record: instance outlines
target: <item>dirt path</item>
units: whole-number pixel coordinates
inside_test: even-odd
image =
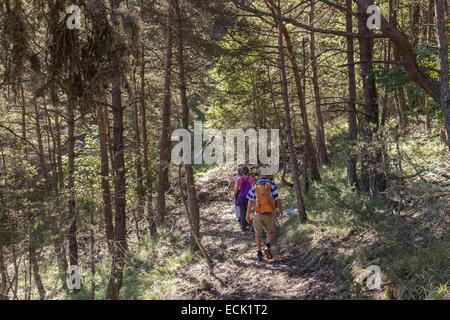
[[[302,257],[306,253],[300,248],[295,249],[282,248],[276,240],[273,249],[275,258],[272,263],[257,261],[253,235],[242,236],[229,201],[219,199],[210,202],[202,208],[202,227],[203,243],[216,264],[212,274],[203,261],[192,263],[184,270],[177,272],[179,277],[189,281],[189,285],[179,298],[200,299],[307,299],[324,298],[332,296],[339,286],[338,269],[333,263],[324,263],[320,261],[315,265],[306,265],[302,263]]]

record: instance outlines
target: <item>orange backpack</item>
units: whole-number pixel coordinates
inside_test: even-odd
[[[275,206],[271,191],[271,187],[270,183],[266,183],[264,184],[257,184],[255,191],[256,201],[256,212],[260,213],[264,213],[271,212],[274,210]]]

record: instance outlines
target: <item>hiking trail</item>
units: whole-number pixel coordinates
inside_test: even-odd
[[[201,207],[201,219],[202,241],[215,264],[212,274],[206,263],[201,259],[191,262],[182,270],[176,270],[175,274],[179,277],[188,282],[187,288],[177,292],[177,296],[171,298],[190,299],[312,299],[328,297],[340,286],[339,279],[339,267],[325,256],[321,256],[316,262],[306,264],[302,258],[309,253],[301,247],[286,248],[280,241],[280,227],[278,227],[276,238],[273,246],[274,260],[270,263],[265,260],[259,263],[256,259],[256,252],[254,238],[254,234],[242,235],[234,213],[233,203],[229,198],[230,191],[229,186],[233,171],[224,166],[209,171],[197,181],[198,191]],[[281,227],[285,222],[287,217],[279,220]]]

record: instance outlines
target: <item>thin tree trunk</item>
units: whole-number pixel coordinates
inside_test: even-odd
[[[379,109],[377,99],[377,93],[375,79],[373,75],[373,54],[374,40],[366,24],[367,18],[367,14],[361,12],[361,8],[359,8],[360,12],[359,23],[360,45],[361,76],[363,84],[364,110],[364,120],[362,126],[362,130],[364,137],[364,145],[362,154],[361,173],[361,191],[370,193],[374,197],[384,190],[384,178],[379,172],[379,166],[381,159],[381,153],[380,148],[374,140],[376,136],[379,124]]]
[[[419,68],[415,53],[407,35],[398,29],[394,24],[389,22],[382,16],[381,19],[381,32],[392,40],[399,50],[402,60],[404,69],[410,80],[414,82],[430,95],[437,102],[439,102],[439,89],[438,82],[433,79]],[[362,12],[366,12],[368,7],[373,4],[373,0],[353,0],[358,6]]]
[[[432,44],[435,38],[434,17],[435,13],[434,6],[435,8],[434,0],[429,0],[429,2],[427,12],[427,25],[426,32],[427,46],[432,46]],[[431,121],[430,112],[429,101],[430,100],[425,97],[425,127],[428,132],[431,132]]]
[[[187,130],[189,129],[189,109],[187,96],[186,75],[184,57],[184,41],[182,25],[181,26],[182,16],[178,0],[173,0],[173,4],[175,11],[176,19],[177,51],[177,59],[179,70],[179,87],[182,110],[182,120],[183,128]],[[200,216],[195,187],[194,175],[191,163],[185,163],[184,166],[186,177],[187,193],[190,217],[192,223],[191,238],[191,248],[197,248],[196,238],[200,239]]]
[[[25,209],[27,213],[28,245],[28,249],[30,284],[31,284],[31,276],[32,272],[33,274],[38,293],[41,300],[45,300],[46,296],[46,292],[43,285],[42,280],[40,275],[38,262],[36,256],[34,234],[32,214],[30,208],[28,208],[28,205],[25,205]],[[23,142],[27,140],[26,120],[25,99],[24,90],[21,86],[22,104],[21,102],[22,114],[22,136]],[[31,188],[30,181],[27,181],[26,184],[27,193],[29,193]],[[28,161],[28,148],[26,147],[24,151],[25,160]],[[28,299],[31,295],[31,291],[28,293]],[[30,286],[30,291],[31,289],[31,285]]]
[[[8,221],[10,228],[11,248],[12,262],[13,266],[14,274],[12,282],[13,300],[17,300],[18,296],[18,285],[19,269],[19,265],[17,257],[16,240],[16,224],[12,215],[10,213],[8,216]]]
[[[404,88],[401,86],[395,88],[395,100],[397,108],[397,112],[399,119],[400,127],[403,128],[406,124],[404,117],[405,112],[407,107]],[[393,55],[395,63],[397,68],[401,68],[402,64],[401,57],[399,50],[395,43],[393,43]],[[392,0],[391,0],[389,4],[390,10],[390,19],[393,24],[397,26],[397,14],[396,10],[391,7],[393,7]]]
[[[428,1],[427,20],[427,44],[430,45],[434,41],[435,35],[435,30],[434,26],[435,24],[434,20],[435,12],[435,5],[434,0],[430,0]]]
[[[134,163],[136,178],[137,209],[133,216],[135,223],[136,235],[139,242],[140,240],[140,232],[139,223],[140,219],[144,216],[145,206],[145,192],[143,183],[144,177],[143,178],[142,164],[141,145],[141,141],[139,125],[139,108],[137,104],[134,104],[133,109],[133,119],[134,135],[135,163]]]
[[[319,84],[318,62],[316,54],[316,47],[315,32],[311,31],[310,34],[310,54],[311,58],[312,78],[314,97],[314,106],[316,125],[316,133],[317,145],[318,159],[321,164],[328,164],[330,161],[327,150],[326,146],[325,137],[325,132],[321,108],[321,100]],[[315,10],[316,0],[311,0],[311,6],[309,15],[310,23],[311,28],[314,28]]]
[[[4,259],[4,251],[3,240],[6,235],[7,230],[11,228],[11,226],[7,227],[6,220],[7,220],[4,195],[3,189],[4,191],[6,188],[7,175],[4,155],[3,148],[0,148],[1,152],[0,153],[2,162],[3,170],[4,171],[0,170],[0,221],[3,222],[0,226],[0,300],[9,300],[7,286],[8,281],[7,276],[7,272]]]
[[[380,127],[384,127],[389,117],[389,106],[388,91],[386,88],[382,88],[381,107],[381,116]],[[382,43],[383,53],[383,60],[385,61],[389,61],[390,59],[390,42],[388,39],[387,41],[383,39]],[[385,73],[389,72],[390,68],[390,63],[386,62],[383,67],[384,67],[384,71]]]
[[[90,241],[90,261],[91,283],[91,300],[95,300],[96,286],[95,277],[96,271],[95,250],[95,233],[94,229],[95,223],[94,218],[94,214],[93,210],[91,210],[90,219],[89,235]]]
[[[101,104],[97,104],[96,107],[97,120],[99,135],[100,157],[101,164],[100,165],[101,184],[102,194],[102,209],[104,217],[105,223],[105,233],[109,248],[112,249],[112,244],[114,240],[114,234],[113,217],[111,203],[110,179],[109,168],[108,145],[107,141],[108,139],[107,135],[108,119],[106,114],[103,109],[104,108]]]
[[[34,240],[34,236],[30,236],[29,251],[29,258],[31,267],[38,293],[41,301],[46,299],[46,292],[44,287],[42,281],[40,274],[39,267],[36,255]],[[30,234],[33,234],[33,229],[32,231],[30,227]]]
[[[114,192],[115,196],[114,200],[115,212],[115,228],[113,254],[111,273],[107,289],[106,296],[107,300],[118,300],[122,284],[124,266],[127,249],[126,234],[126,178],[124,152],[124,134],[123,112],[121,92],[121,74],[118,72],[112,80],[112,99],[113,121],[113,152],[114,184]],[[116,37],[111,45],[111,64],[114,70],[121,70],[120,56],[118,50],[118,40]],[[120,5],[121,0],[110,0],[111,16],[111,21],[116,33],[118,30],[119,22],[117,18],[117,11]]]
[[[156,239],[157,235],[155,214],[152,203],[153,203],[152,194],[153,190],[152,177],[150,166],[149,153],[149,146],[147,124],[146,118],[145,91],[145,45],[142,40],[140,75],[140,93],[141,97],[140,104],[140,111],[139,109],[142,132],[143,154],[143,158],[144,174],[145,178],[144,183],[146,204],[145,205],[146,210],[145,215],[148,221],[151,238]],[[141,18],[143,21],[143,0],[140,1],[141,13]]]
[[[296,55],[289,33],[283,23],[280,23],[279,29],[280,28],[286,42],[286,47],[288,51],[294,78],[302,121],[306,149],[305,151],[307,156],[311,179],[315,181],[320,181],[320,175],[317,162],[316,151],[312,139],[309,127],[308,117],[305,103],[301,77],[300,74],[300,70],[297,62]],[[273,14],[279,16],[281,15],[281,11],[279,7],[274,4],[273,0],[266,0],[266,4]]]
[[[446,23],[447,19],[444,10],[443,0],[434,0],[435,2],[436,26],[439,48],[440,73],[439,74],[439,96],[440,104],[442,111],[444,115],[444,120],[447,132],[447,137],[450,137],[450,108],[448,87],[449,75],[448,46],[447,27]],[[450,139],[447,139],[448,147],[450,151]]]
[[[157,199],[157,210],[159,222],[163,224],[166,213],[166,192],[169,178],[168,173],[170,157],[170,137],[171,115],[171,89],[172,67],[172,58],[173,54],[172,50],[173,42],[173,33],[172,29],[173,25],[173,9],[172,0],[168,0],[168,14],[167,23],[166,44],[166,48],[164,74],[164,89],[162,109],[162,123],[161,134],[159,144],[160,149],[159,160]]]
[[[307,216],[301,191],[301,186],[299,178],[300,173],[299,170],[294,146],[290,110],[288,92],[286,68],[283,41],[283,36],[281,28],[281,21],[278,24],[278,39],[279,61],[279,65],[281,76],[281,90],[283,101],[285,120],[285,124],[286,136],[288,145],[291,168],[291,173],[294,186],[294,190],[300,221],[303,223],[307,222]]]
[[[56,169],[57,167],[56,183],[58,187],[57,197],[62,200],[58,201],[63,203],[64,195],[63,197],[64,183],[63,171],[62,156],[61,137],[61,133],[60,122],[58,112],[58,106],[55,100],[53,104],[55,111],[55,138],[56,150],[55,149],[56,156]],[[65,211],[63,205],[58,204],[57,211],[59,215],[58,216],[56,224],[57,226],[57,240],[58,252],[57,256],[62,270],[61,276],[63,283],[63,287],[65,284],[65,275],[68,269],[67,253],[64,241],[64,235],[61,230],[61,226],[65,224],[64,217],[64,213]]]
[[[0,238],[0,278],[1,276],[0,285],[0,300],[7,300],[9,299],[7,293],[7,279],[5,263],[4,264],[3,244]]]
[[[356,102],[357,97],[354,52],[354,41],[352,37],[347,37],[347,47],[348,81],[348,134],[349,150],[347,156],[347,178],[348,182],[351,187],[358,187],[357,167],[356,169],[357,159],[354,149],[356,146],[358,132],[357,131]],[[353,32],[353,18],[351,14],[347,13],[346,16],[346,30],[349,34]],[[346,6],[348,11],[352,12],[352,0],[346,0]]]
[[[69,260],[70,266],[78,266],[78,253],[77,230],[77,211],[75,199],[75,126],[74,103],[73,98],[69,98],[68,107],[68,183],[67,187],[68,199],[68,207],[69,229],[67,237],[69,244]]]

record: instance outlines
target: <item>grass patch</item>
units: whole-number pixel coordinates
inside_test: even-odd
[[[391,141],[385,141],[391,157],[390,162],[391,170],[408,178],[401,181],[393,180],[383,196],[372,198],[350,189],[346,181],[346,147],[342,145],[345,126],[338,125],[328,132],[333,163],[321,170],[322,178],[321,183],[313,183],[309,191],[303,195],[310,223],[304,225],[298,224],[298,218],[292,217],[284,224],[281,233],[283,246],[301,248],[307,253],[304,257],[305,264],[315,261],[325,252],[340,266],[341,277],[345,284],[345,289],[340,291],[337,298],[420,299],[450,299],[448,286],[450,282],[450,221],[449,217],[450,195],[448,188],[448,181],[442,178],[442,173],[448,172],[448,159],[441,143],[426,133],[416,132],[399,141],[399,153]],[[378,265],[382,273],[382,290],[368,291],[365,285],[369,265]],[[281,187],[280,192],[286,207],[295,207],[295,199],[290,188]]]

